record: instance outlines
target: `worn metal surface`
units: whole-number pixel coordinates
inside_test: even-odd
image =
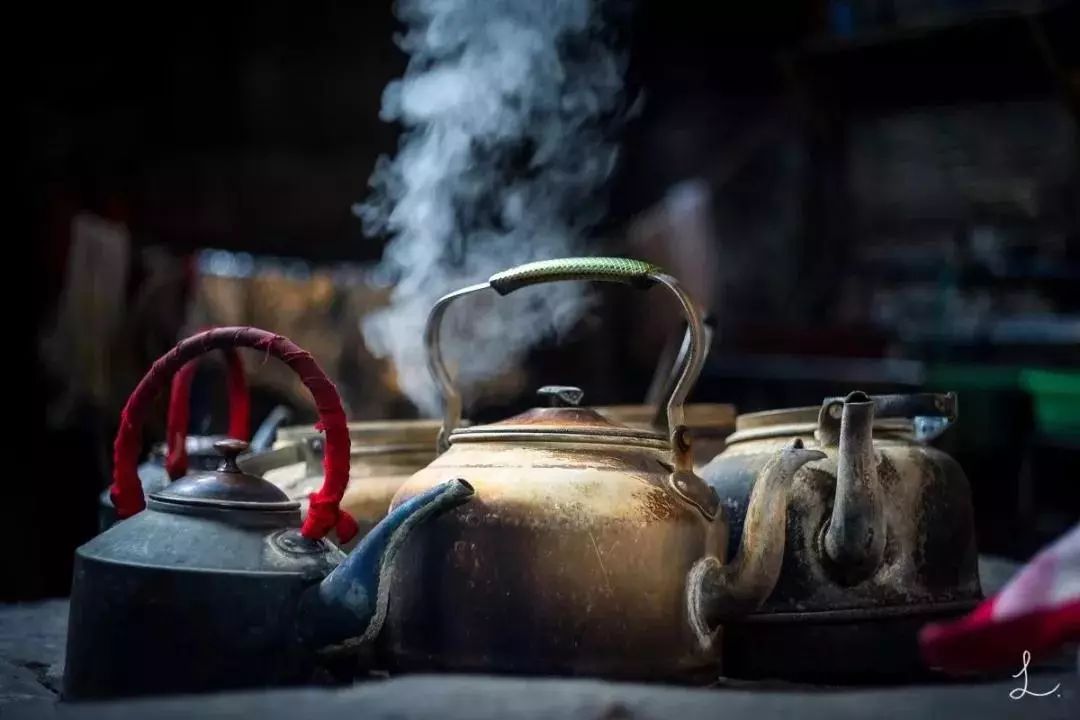
[[[250,444],[242,440],[226,439],[214,443],[219,453],[218,464],[214,471],[192,473],[172,483],[150,496],[148,500],[161,506],[168,505],[171,512],[184,512],[183,508],[191,506],[247,509],[244,505],[257,503],[261,511],[296,511],[299,507],[279,489],[259,476],[244,473],[237,465],[237,456],[247,451]],[[292,520],[291,514],[286,521]]]
[[[857,392],[849,395],[842,405],[838,449],[837,482],[828,526],[823,529],[822,548],[840,582],[846,585],[855,584],[876,571],[880,565],[886,539],[883,488],[877,473],[872,434],[874,403],[866,394]]]
[[[43,602],[0,606],[0,661],[15,667],[12,679],[15,685],[8,691],[0,690],[0,703],[16,703],[26,699],[27,694],[53,699],[59,691],[64,662],[63,658],[68,616],[68,600],[60,599]],[[980,580],[987,595],[996,594],[1021,566],[1017,562],[997,557],[981,555],[979,559]],[[774,691],[778,689],[793,689],[792,684],[743,680],[719,679],[717,684],[723,687]],[[1075,665],[1076,657],[1070,658],[1067,649],[1056,660],[1044,665],[1067,670]],[[801,646],[802,651],[819,655],[829,651],[815,646]],[[37,679],[40,690],[26,686],[27,672]],[[756,616],[755,620],[768,623],[771,618],[783,618],[782,614]],[[1040,669],[1032,665],[1032,683],[1038,682]],[[914,694],[926,688],[916,685],[908,690]],[[325,698],[334,698],[334,694],[319,694]],[[723,703],[722,695],[716,702]],[[521,707],[529,705],[523,701]]]
[[[970,603],[954,602],[904,608],[892,606],[875,610],[823,611],[800,613],[774,613],[753,615],[745,622],[732,623],[725,627],[723,654],[725,673],[733,677],[752,679],[782,678],[793,681],[854,684],[915,682],[941,678],[923,664],[917,641],[918,632],[927,622],[948,619],[971,609]]]
[[[728,436],[726,443],[730,445],[769,438],[785,438],[800,437],[816,439],[821,408],[817,406],[780,409],[737,415],[735,422],[735,432]],[[914,440],[914,428],[911,418],[885,418],[875,415],[873,426],[875,438],[892,437],[909,441]]]
[[[802,441],[796,438],[782,448],[779,453],[769,460],[756,479],[748,503],[739,545],[729,564],[724,564],[721,557],[708,557],[698,561],[691,570],[688,585],[688,604],[691,622],[701,647],[715,646],[717,639],[715,629],[719,624],[754,611],[769,597],[781,572],[786,540],[785,522],[793,478],[800,468],[807,463],[824,457],[821,451],[805,448]]]
[[[221,454],[217,471],[190,474],[149,497],[146,510],[114,526],[76,551],[63,691],[70,698],[107,697],[309,682],[315,679],[314,654],[296,642],[296,611],[302,591],[327,574],[342,558],[331,544],[320,540],[295,552],[276,539],[283,533],[295,532],[300,522],[299,507],[277,488],[258,477],[240,472],[235,458],[249,446],[240,440],[221,440],[214,445]]]
[[[868,609],[882,614],[890,608],[908,616],[956,614],[970,608],[981,598],[969,483],[957,463],[939,450],[916,443],[912,434],[902,432],[895,419],[877,423],[859,407],[844,448],[818,443],[813,426],[792,421],[795,411],[778,411],[762,419],[762,413],[729,440],[728,449],[705,468],[702,476],[717,490],[730,520],[735,548],[756,474],[783,443],[799,436],[808,446],[820,448],[828,457],[803,467],[794,480],[787,515],[787,535],[783,569],[771,595],[758,612],[743,621],[747,627],[727,634],[733,643],[725,651],[725,662],[732,667],[755,667],[755,672],[798,673],[805,667],[827,673],[845,668],[858,673],[872,663],[896,672],[918,672],[922,666],[909,651],[866,655],[874,645],[912,647],[914,622],[885,623],[867,613]],[[838,509],[855,521],[855,553],[828,552],[826,540]],[[829,659],[815,665],[780,649],[784,643],[824,642],[833,650]],[[762,629],[762,643],[753,642],[759,621],[773,613],[776,639],[770,646]],[[837,494],[853,486],[855,503],[837,504]],[[866,514],[880,512],[880,518],[850,516],[853,507]],[[837,533],[837,547],[849,540],[843,533]],[[870,545],[868,526],[877,534]],[[878,639],[860,644],[856,639],[869,637]]]
[[[957,419],[958,407],[956,393],[945,393],[924,393],[881,395],[873,395],[873,414],[875,419],[900,419],[911,423],[917,442],[929,443]],[[833,446],[839,444],[843,423],[843,410],[849,399],[836,397],[824,400],[818,414],[816,436],[822,445]],[[926,422],[933,419],[939,422]]]
[[[314,656],[296,651],[296,610],[301,592],[324,576],[341,557],[327,542],[321,553],[289,554],[271,541],[272,536],[300,523],[297,510],[257,513],[250,510],[237,511],[226,521],[213,517],[162,512],[156,503],[79,548],[76,555],[69,624],[64,694],[73,698],[111,697],[309,682],[314,680]],[[240,513],[252,522],[237,522]]]
[[[390,669],[441,669],[662,678],[688,676],[708,669],[715,662],[711,620],[762,602],[778,576],[786,491],[779,502],[770,492],[757,493],[747,508],[752,535],[731,567],[723,565],[728,532],[714,491],[696,475],[683,403],[702,369],[705,352],[701,313],[675,279],[644,263],[608,258],[573,258],[530,264],[495,275],[489,281],[445,295],[433,306],[424,331],[429,368],[443,396],[444,416],[439,445],[447,450],[402,486],[394,500],[395,506],[451,476],[463,478],[477,488],[474,502],[417,531],[405,548],[391,588],[396,601],[386,621],[384,651]],[[562,280],[600,280],[666,288],[678,301],[688,322],[687,356],[665,401],[665,432],[616,424],[591,409],[579,407],[581,391],[563,386],[548,387],[543,394],[561,407],[535,408],[512,419],[460,430],[461,398],[443,360],[439,341],[444,310],[456,299],[489,289],[504,295],[522,286]],[[798,466],[780,462],[769,471],[781,476]]]
[[[148,507],[78,549],[75,562],[63,691],[66,698],[81,699],[316,683],[331,679],[342,657],[353,654],[379,630],[388,605],[388,577],[393,573],[393,556],[415,526],[471,497],[473,488],[459,481],[441,483],[404,503],[374,528],[348,557],[326,540],[311,540],[299,534],[299,507],[271,484],[231,469],[227,461],[216,477],[181,480],[149,499]],[[244,480],[252,487],[245,491],[237,487]]]
[[[724,449],[726,439],[734,430],[736,412],[734,406],[725,404],[699,403],[692,403],[684,406],[685,423],[692,446],[692,456],[695,469],[699,470]],[[596,411],[616,423],[641,428],[655,427],[657,408],[652,406],[644,405],[621,405],[597,407]]]
[[[681,500],[668,486],[669,453],[661,440],[656,446],[593,442],[528,441],[513,437],[506,440],[455,441],[448,451],[401,486],[395,504],[453,475],[465,478],[477,489],[474,501],[419,530],[405,546],[390,590],[395,602],[388,615],[383,635],[386,660],[392,670],[443,670],[666,677],[709,667],[711,659],[695,655],[693,638],[683,610],[686,572],[692,562],[709,552],[723,557],[728,533]]]
[[[616,426],[586,407],[537,408],[500,423],[454,432],[449,449],[402,486],[394,500],[396,505],[449,477],[463,477],[477,489],[474,501],[419,529],[402,549],[390,590],[395,600],[384,627],[382,652],[390,670],[438,670],[591,675],[622,678],[684,678],[716,672],[713,648],[702,646],[687,617],[687,572],[702,557],[725,558],[728,530],[723,520],[687,501],[673,482],[672,450],[662,434]],[[782,510],[764,501],[759,504],[761,536],[754,539],[754,557],[783,540]],[[764,586],[763,599],[780,568],[773,569],[748,562],[732,579],[731,595]],[[683,479],[712,494],[700,479],[688,472]],[[719,594],[712,599],[719,605],[733,599]]]

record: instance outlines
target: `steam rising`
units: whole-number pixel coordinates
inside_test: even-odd
[[[382,157],[371,180],[374,195],[357,209],[369,234],[388,233],[391,237],[378,270],[395,283],[390,306],[368,317],[363,326],[366,343],[377,356],[393,358],[403,390],[425,413],[436,413],[440,405],[426,368],[422,342],[423,327],[433,302],[444,293],[485,279],[495,272],[532,260],[584,254],[582,236],[604,210],[598,196],[614,165],[618,149],[605,137],[607,122],[619,113],[623,63],[603,37],[598,8],[589,0],[399,0],[395,12],[409,28],[399,44],[411,56],[405,76],[386,87],[381,118],[405,126],[398,154],[393,160]],[[469,399],[469,387],[514,365],[530,346],[547,335],[568,330],[589,305],[584,284],[560,283],[527,289],[504,298],[483,294],[463,300],[447,313],[443,335],[447,360]]]

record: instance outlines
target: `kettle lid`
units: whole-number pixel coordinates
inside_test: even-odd
[[[241,440],[223,439],[214,443],[214,447],[223,458],[216,470],[192,473],[170,484],[163,489],[150,495],[150,499],[162,503],[204,507],[217,507],[238,510],[248,509],[261,511],[274,510],[296,511],[300,504],[289,499],[283,491],[263,478],[243,472],[237,464],[237,456],[248,450],[249,444]]]
[[[457,429],[450,436],[451,444],[464,441],[489,440],[536,440],[550,442],[564,439],[575,441],[590,437],[593,442],[617,442],[627,444],[663,448],[668,447],[668,440],[663,434],[645,429],[633,428],[614,422],[592,408],[579,406],[584,394],[579,388],[569,386],[553,385],[540,388],[536,394],[548,401],[548,407],[536,407],[515,416],[490,424]]]

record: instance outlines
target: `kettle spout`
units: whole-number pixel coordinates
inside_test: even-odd
[[[395,556],[412,530],[420,524],[462,504],[474,495],[474,488],[462,478],[450,480],[402,503],[365,536],[348,557],[319,584],[307,590],[302,597],[300,610],[301,636],[307,646],[316,649],[347,642],[362,644],[377,636],[385,618],[389,588],[389,576],[393,569]]]
[[[785,547],[787,510],[791,484],[796,473],[804,464],[825,458],[824,452],[804,448],[802,439],[795,439],[764,467],[755,482],[749,500],[740,544],[733,562],[726,565],[716,556],[706,556],[694,564],[688,577],[687,594],[690,622],[703,648],[711,646],[712,629],[724,618],[752,612],[764,602],[772,591],[779,576]]]
[[[873,400],[863,392],[853,392],[844,399],[840,431],[836,489],[831,516],[823,537],[823,550],[845,581],[857,582],[878,566],[883,555],[886,540],[885,521],[877,473],[877,464],[872,437],[875,408]]]

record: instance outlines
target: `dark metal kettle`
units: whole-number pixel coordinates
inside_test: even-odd
[[[754,613],[729,624],[723,650],[727,671],[733,676],[826,681],[911,677],[924,669],[916,641],[917,631],[927,620],[967,613],[981,598],[970,484],[958,462],[927,443],[957,419],[958,406],[955,394],[869,395],[855,391],[844,397],[826,398],[820,406],[767,411],[740,416],[727,448],[702,470],[702,477],[715,489],[732,521],[731,546],[739,548],[751,495],[758,492],[757,474],[779,448],[797,439],[825,455],[801,470],[792,482],[782,569],[770,596]]]
[[[346,539],[357,531],[354,521],[338,507],[348,479],[349,439],[344,412],[335,388],[311,356],[284,337],[253,328],[218,328],[186,339],[156,362],[126,402],[115,444],[112,498],[122,521],[78,549],[75,559],[63,693],[67,700],[307,683],[318,673],[320,652],[333,645],[356,650],[378,634],[387,608],[387,587],[395,553],[410,530],[431,517],[467,500],[474,490],[462,480],[446,481],[389,514],[348,557],[323,537],[332,529]],[[240,346],[253,347],[284,360],[302,379],[314,397],[326,437],[325,481],[311,499],[307,516],[301,525],[299,505],[263,479],[241,472],[234,461],[248,444],[230,439],[216,443],[224,457],[216,471],[194,473],[145,498],[135,472],[141,422],[152,399],[179,367],[209,350]]]

